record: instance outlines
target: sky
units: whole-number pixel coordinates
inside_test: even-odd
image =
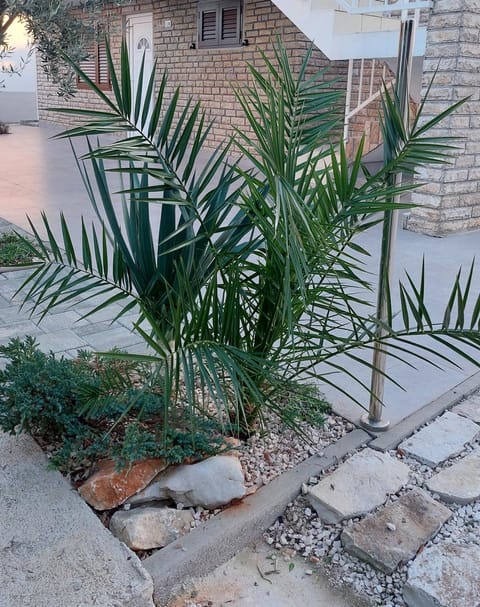
[[[35,56],[33,55],[28,63],[24,67],[20,75],[0,74],[0,81],[3,81],[1,85],[0,92],[32,92],[36,90],[36,67]],[[22,58],[26,58],[28,54],[28,37],[22,24],[17,20],[9,29],[9,41],[14,50],[12,54],[0,61],[0,64],[12,64],[20,67]]]

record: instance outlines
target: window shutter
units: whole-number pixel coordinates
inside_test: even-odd
[[[199,0],[198,37],[199,47],[210,48],[239,45],[241,40],[241,16],[242,0],[209,0],[205,1]]]
[[[240,5],[235,7],[223,8],[221,10],[221,22],[220,35],[221,43],[228,44],[240,43]]]
[[[81,61],[79,65],[83,72],[100,88],[104,90],[111,90],[111,83],[107,55],[106,41],[102,38],[99,42],[95,43],[87,59]],[[88,85],[81,80],[77,78],[77,89],[89,89]],[[103,28],[98,31],[103,33]]]
[[[98,84],[106,87],[110,87],[110,76],[108,66],[107,54],[106,45],[105,41],[101,41],[98,45],[97,49],[98,55]]]
[[[96,61],[94,56],[89,56],[88,58],[80,62],[79,65],[80,68],[86,75],[90,79],[94,82],[96,81]]]
[[[200,31],[201,41],[207,45],[210,43],[215,43],[217,38],[217,10],[205,10],[201,12],[201,27]]]

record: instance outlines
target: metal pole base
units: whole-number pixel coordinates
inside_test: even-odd
[[[377,421],[370,418],[368,414],[364,414],[360,420],[360,426],[369,431],[374,432],[383,432],[387,430],[390,426],[390,422],[385,420],[379,420]]]

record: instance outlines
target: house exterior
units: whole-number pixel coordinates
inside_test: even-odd
[[[258,62],[258,48],[269,52],[277,34],[281,37],[294,61],[299,64],[310,42],[304,34],[269,0],[246,0],[242,2],[202,2],[207,9],[212,6],[221,5],[234,10],[241,6],[241,29],[224,46],[208,40],[203,46],[199,34],[199,0],[164,0],[157,2],[139,1],[122,7],[112,7],[104,16],[104,22],[108,27],[110,43],[114,53],[119,54],[121,37],[126,36],[132,57],[134,73],[139,68],[135,66],[136,47],[142,38],[148,41],[139,44],[151,45],[153,57],[157,60],[159,80],[164,70],[168,70],[170,89],[181,87],[183,104],[191,96],[200,100],[208,118],[213,118],[215,122],[207,144],[213,148],[232,133],[235,126],[246,128],[246,122],[240,107],[234,96],[233,87],[247,85],[249,76],[246,62]],[[41,108],[63,106],[67,103],[57,96],[55,86],[48,82],[44,74],[39,73],[39,96],[40,118],[65,124],[65,116]],[[313,68],[320,69],[327,66],[331,68],[325,78],[338,79],[340,88],[345,88],[348,63],[344,61],[330,63],[320,50],[315,50],[313,57]],[[79,90],[73,102],[77,105],[87,104],[91,106],[99,102],[89,91]],[[143,48],[138,57],[138,64],[143,54]],[[204,29],[210,25],[206,22]]]
[[[159,78],[168,69],[170,88],[181,86],[183,105],[189,97],[200,100],[208,116],[216,121],[206,144],[214,148],[233,132],[233,127],[248,128],[232,88],[248,85],[247,62],[257,63],[259,49],[270,55],[275,36],[280,37],[295,65],[299,64],[312,39],[315,44],[311,69],[328,68],[324,79],[335,79],[335,86],[345,91],[344,108],[346,117],[344,135],[350,152],[354,151],[361,136],[366,137],[366,152],[381,144],[378,115],[382,82],[393,80],[401,9],[416,15],[419,24],[416,36],[413,102],[419,103],[422,83],[424,88],[438,69],[424,113],[431,117],[462,96],[471,96],[468,102],[439,129],[437,133],[463,137],[452,164],[443,168],[427,168],[420,177],[427,184],[412,196],[416,207],[405,222],[407,228],[436,236],[480,228],[480,129],[479,93],[480,47],[479,43],[480,2],[473,0],[164,0],[157,1],[138,0],[121,6],[114,4],[104,12],[99,26],[107,31],[114,57],[118,56],[122,37],[126,38],[130,51],[132,72],[136,75],[142,56],[149,63],[156,59]],[[71,104],[57,96],[55,86],[39,71],[38,78],[39,119],[65,123],[66,116],[47,109]],[[109,82],[105,67],[105,53],[100,44],[83,68],[109,94]],[[73,104],[94,107],[100,101],[80,86]]]

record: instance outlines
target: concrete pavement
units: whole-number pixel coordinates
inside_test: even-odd
[[[13,437],[0,433],[0,607],[154,607],[152,598],[153,588],[152,580],[134,553],[112,536],[59,472],[48,470],[45,455],[29,436]]]

